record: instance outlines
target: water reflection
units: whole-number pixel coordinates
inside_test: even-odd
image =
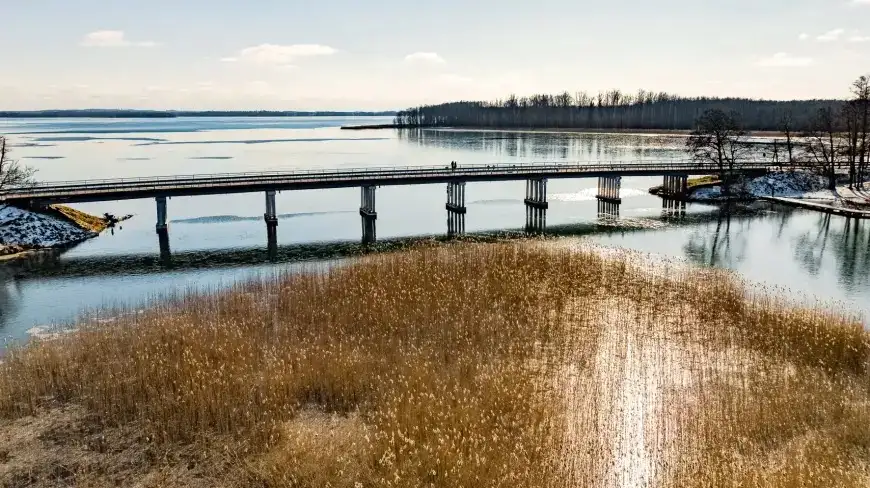
[[[596,161],[626,159],[680,159],[685,158],[682,139],[671,136],[659,136],[628,134],[604,134],[561,132],[531,132],[477,131],[442,129],[405,129],[398,131],[398,139],[411,144],[457,150],[473,150],[503,157],[533,160],[559,160]]]
[[[827,214],[817,215],[817,228],[795,236],[793,246],[795,258],[810,275],[817,276],[823,270],[825,261],[830,259],[834,261],[840,282],[853,288],[870,286],[870,231],[866,223],[859,220],[836,217]]]

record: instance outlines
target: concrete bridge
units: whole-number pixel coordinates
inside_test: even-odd
[[[459,235],[465,232],[466,198],[466,184],[472,182],[509,181],[526,180],[526,230],[540,232],[546,229],[547,193],[547,179],[584,178],[598,178],[598,199],[602,210],[610,212],[619,209],[621,178],[635,176],[663,176],[663,195],[679,199],[687,193],[687,176],[712,174],[719,171],[715,164],[686,161],[634,161],[628,162],[497,164],[491,165],[427,166],[345,169],[326,169],[199,175],[185,175],[95,180],[46,182],[0,192],[0,203],[22,206],[38,206],[56,203],[73,203],[154,198],[157,206],[156,230],[160,236],[161,247],[168,250],[167,199],[171,197],[258,192],[265,193],[265,214],[270,248],[275,245],[278,220],[275,199],[276,192],[283,191],[356,187],[361,187],[362,242],[369,243],[376,241],[376,218],[375,191],[377,187],[395,185],[446,184],[447,196],[446,206],[448,234]],[[766,162],[740,162],[733,167],[737,173],[766,173],[770,167]]]

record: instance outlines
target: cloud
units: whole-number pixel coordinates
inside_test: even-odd
[[[808,39],[809,38],[809,34],[805,33],[803,33],[799,35],[799,40],[803,41]]]
[[[812,65],[814,61],[812,58],[806,57],[793,56],[787,53],[781,52],[775,54],[772,56],[760,59],[756,63],[757,66],[766,67],[804,67]]]
[[[227,63],[239,62],[243,62],[262,65],[287,65],[292,61],[299,58],[331,55],[337,52],[337,50],[328,46],[316,44],[299,44],[289,45],[261,44],[261,45],[245,48],[238,52],[235,56],[225,57],[220,60]]]
[[[123,31],[111,30],[103,30],[89,33],[84,36],[80,43],[81,46],[90,47],[157,47],[159,43],[152,41],[145,41],[135,42],[129,41]]]
[[[857,34],[849,38],[849,42],[856,43],[870,42],[870,36],[864,36]]]
[[[821,35],[816,38],[818,42],[830,42],[837,41],[840,37],[846,30],[839,28],[838,29],[834,29]]]
[[[859,5],[870,5],[870,0],[852,0],[852,4]]]
[[[405,62],[421,62],[437,64],[442,64],[446,61],[436,53],[432,52],[416,52],[405,56]]]

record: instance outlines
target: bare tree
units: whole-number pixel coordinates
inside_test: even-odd
[[[845,157],[849,165],[849,188],[853,188],[857,185],[858,159],[861,151],[860,144],[860,109],[858,103],[854,100],[850,100],[844,104],[841,113],[841,120],[845,130],[841,135],[842,141],[840,145],[841,155]]]
[[[867,136],[870,131],[870,77],[865,75],[858,78],[852,85],[853,102],[856,112],[858,162],[857,173],[857,187],[862,188],[867,172],[867,167],[870,162],[870,137]]]
[[[740,127],[737,116],[734,112],[730,114],[718,109],[713,109],[705,112],[697,119],[696,126],[686,143],[686,148],[691,154],[695,161],[716,164],[719,172],[724,195],[730,195],[730,185],[734,170],[735,163],[746,156],[751,149],[747,141],[748,133]]]
[[[783,113],[783,114],[780,120],[780,127],[786,138],[786,148],[789,166],[792,166],[794,162],[794,150],[793,139],[794,125],[792,112],[788,110]]]
[[[34,169],[22,166],[16,161],[9,157],[9,151],[6,138],[0,135],[0,191],[7,190],[11,188],[27,186],[33,184],[33,175],[36,173]]]
[[[838,156],[843,153],[841,135],[838,130],[835,112],[830,108],[820,108],[811,124],[811,129],[804,135],[808,140],[805,150],[821,174],[828,178],[829,189],[833,190],[836,186],[836,166]]]

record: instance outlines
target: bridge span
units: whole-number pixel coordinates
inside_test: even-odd
[[[456,235],[465,233],[465,199],[467,183],[526,180],[526,230],[542,232],[546,227],[547,179],[599,178],[597,198],[606,209],[619,208],[621,177],[642,176],[663,176],[663,194],[678,199],[686,196],[688,176],[718,173],[716,164],[687,161],[634,161],[629,162],[595,162],[585,163],[557,162],[518,164],[466,165],[348,168],[169,176],[73,181],[46,182],[0,192],[0,203],[31,207],[59,203],[74,203],[154,198],[157,206],[157,231],[161,238],[161,247],[168,246],[167,199],[172,197],[256,192],[265,193],[265,215],[270,246],[276,241],[277,213],[274,193],[281,191],[361,187],[362,240],[367,243],[376,241],[376,223],[375,189],[380,186],[434,184],[447,184],[447,198],[446,206],[448,234]],[[767,162],[752,161],[735,163],[735,173],[752,174],[765,173],[770,169]]]

